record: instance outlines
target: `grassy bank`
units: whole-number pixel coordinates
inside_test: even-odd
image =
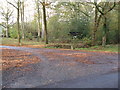
[[[76,48],[73,50],[80,50],[93,51],[103,51],[114,52],[118,52],[118,45],[106,45],[106,47],[99,46],[95,46],[87,48]],[[52,47],[54,46],[50,47],[52,46],[48,46],[44,48],[57,48],[57,47]],[[58,47],[58,49],[59,48],[61,47]]]
[[[18,40],[17,39],[7,38],[2,38],[1,43],[3,45],[18,45]],[[42,44],[43,46],[44,43],[30,40],[22,40],[22,45],[41,45]]]
[[[40,48],[38,47],[49,48],[56,48],[54,49],[59,48],[70,49],[71,47],[71,45],[69,44],[60,44],[56,43],[58,44],[54,43],[51,43],[47,45],[46,45],[42,42],[33,41],[29,40],[22,40],[22,46],[31,47]],[[118,52],[118,45],[106,45],[106,47],[99,46],[95,46],[87,48],[75,48],[75,50],[80,50],[95,51],[105,51],[114,52]],[[2,38],[1,44],[4,45],[12,45],[17,46],[18,44],[18,40],[16,39],[6,38]]]
[[[95,46],[87,48],[76,48],[76,50],[82,50],[95,51],[105,51],[114,52],[118,52],[118,45],[106,45],[106,47],[99,46]]]

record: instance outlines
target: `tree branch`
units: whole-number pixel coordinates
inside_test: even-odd
[[[99,8],[96,2],[94,4],[97,10],[103,15],[105,14],[99,9]]]
[[[79,11],[88,17],[90,17],[88,14],[81,10],[79,10]]]
[[[40,1],[41,4],[45,6],[47,6],[51,4],[53,2],[48,3],[42,2]]]
[[[8,3],[17,9],[19,8],[17,7],[13,4],[10,2],[9,2],[6,0],[7,2]]]
[[[2,24],[0,24],[2,26],[5,28],[6,28],[6,26]]]
[[[99,15],[99,17],[97,21],[97,29],[99,25],[102,17],[102,15]]]
[[[116,2],[114,2],[114,5],[106,12],[104,13],[106,14],[112,10],[113,10],[116,5]]]
[[[8,16],[9,19],[12,15],[14,13],[12,12],[14,11],[11,11]]]

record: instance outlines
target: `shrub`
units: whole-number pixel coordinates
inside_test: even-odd
[[[90,38],[86,37],[82,39],[82,44],[83,42],[84,47],[88,47],[92,45],[92,40],[90,36]]]
[[[34,39],[33,38],[32,33],[28,33],[27,35],[26,33],[26,38],[28,38],[30,40]]]
[[[16,40],[18,32],[17,31],[15,28],[11,28],[9,32],[10,33],[10,37],[13,38],[15,38]]]

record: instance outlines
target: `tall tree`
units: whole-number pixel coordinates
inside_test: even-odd
[[[108,27],[107,22],[107,18],[108,20],[107,15],[108,13],[113,10],[116,5],[116,2],[112,3],[114,4],[112,5],[111,6],[112,2],[102,2],[101,4],[103,5],[100,6],[96,4],[98,3],[95,3],[96,8],[101,15],[103,19],[103,33],[102,42],[102,46],[105,46],[106,44],[107,36],[108,32],[108,28],[107,25]]]
[[[23,40],[25,38],[25,34],[24,25],[24,0],[22,0],[20,9],[21,17],[21,24],[22,36]]]
[[[45,37],[45,43],[48,44],[48,37],[47,26],[46,13],[46,6],[50,5],[50,3],[46,3],[45,0],[43,2],[39,2],[42,4],[43,8],[43,17],[44,25]]]
[[[37,17],[38,29],[38,42],[41,37],[41,31],[40,27],[41,29],[40,24],[40,4],[39,0],[34,1],[36,2],[37,13]]]
[[[18,45],[21,45],[21,35],[20,35],[20,6],[21,6],[21,1],[19,0],[16,2],[16,5],[14,5],[13,3],[6,1],[11,5],[17,10],[17,30],[18,30]],[[17,6],[16,5],[17,5]]]
[[[120,0],[118,3],[118,31],[120,28]],[[119,30],[118,39],[118,43],[120,43],[120,39],[119,41],[120,38],[119,33],[120,35],[120,31]]]
[[[93,45],[97,44],[96,43],[96,33],[98,29],[100,21],[101,21],[102,15],[103,14],[98,14],[98,11],[96,6],[98,6],[97,1],[98,0],[94,0],[94,3],[92,4],[95,4],[95,9],[94,7],[95,11],[95,14],[94,23],[93,36],[92,41],[93,39]]]

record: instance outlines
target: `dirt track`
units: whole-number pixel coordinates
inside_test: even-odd
[[[26,48],[6,46],[0,47],[2,48],[4,54],[4,48],[6,51],[9,47],[9,52],[14,52],[18,53],[17,56],[17,57],[20,57],[20,52],[21,52],[25,55],[29,53],[29,54],[31,54],[26,57],[22,56],[20,59],[28,62],[23,65],[23,63],[25,62],[18,63],[22,65],[22,66],[19,67],[15,65],[10,66],[2,72],[3,78],[3,88],[25,88],[40,87],[51,84],[52,83],[56,83],[62,81],[72,80],[77,78],[90,77],[94,77],[112,72],[117,72],[118,60],[118,55],[117,53],[91,52],[68,50],[51,49],[35,48]],[[16,55],[13,54],[12,58],[10,59],[11,61],[16,59],[16,56]],[[7,60],[8,58],[7,56],[3,56],[4,60]],[[4,69],[4,64],[3,67]]]

